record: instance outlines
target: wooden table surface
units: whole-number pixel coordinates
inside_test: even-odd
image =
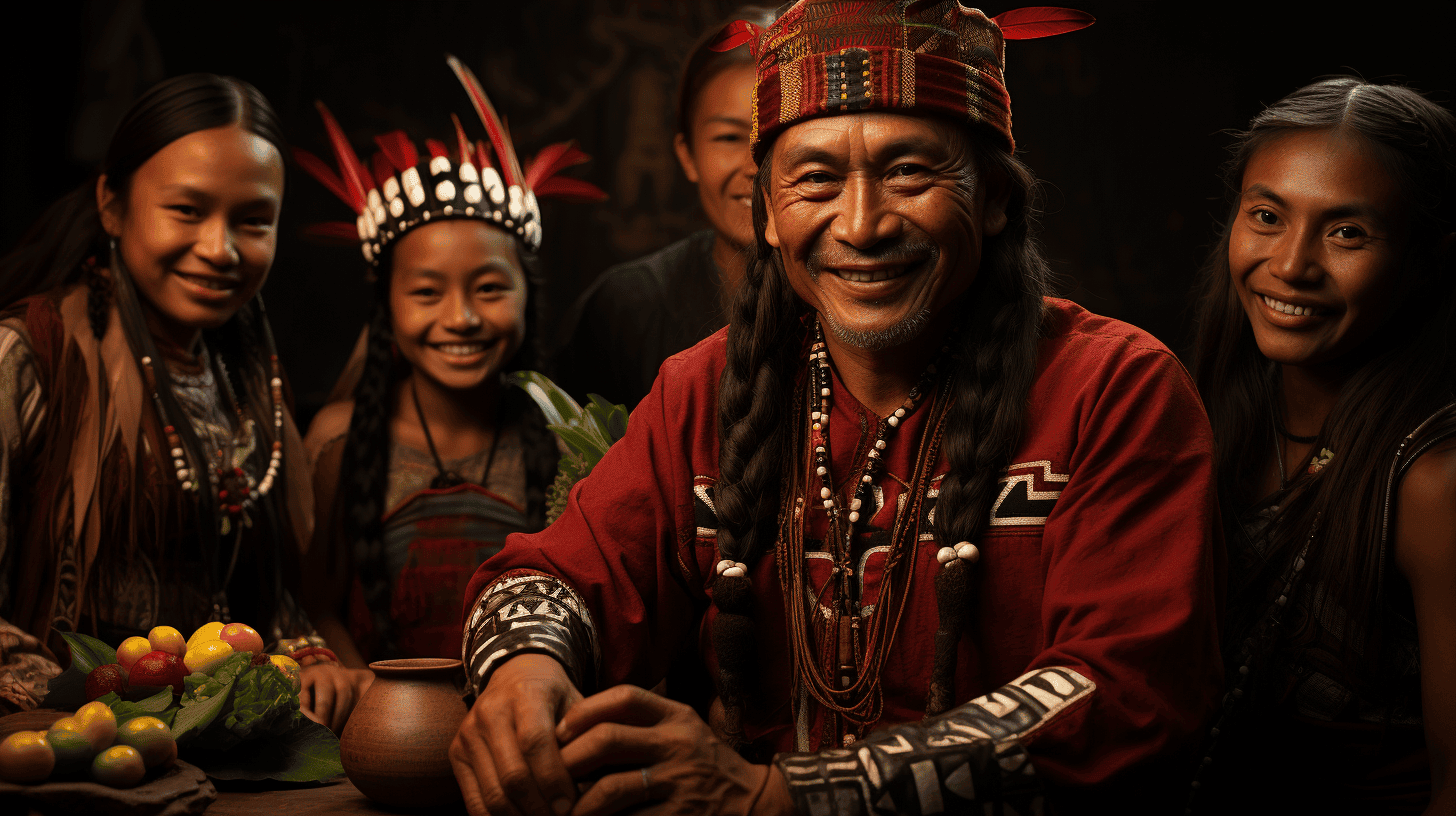
[[[432,816],[462,816],[466,813],[463,804],[418,811],[404,811],[386,808],[369,800],[345,777],[326,785],[269,790],[250,789],[233,783],[216,782],[219,792],[217,800],[206,809],[205,816],[327,816],[334,814],[373,814],[398,816],[402,813],[417,813]]]

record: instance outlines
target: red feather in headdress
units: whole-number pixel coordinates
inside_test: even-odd
[[[332,193],[341,200],[355,209],[355,213],[362,213],[362,206],[354,204],[354,198],[350,194],[343,180],[321,159],[309,152],[300,148],[293,148],[292,152],[296,162],[302,169],[321,183]]]
[[[527,186],[539,197],[548,197],[580,203],[593,203],[607,199],[607,193],[588,181],[557,175],[564,169],[589,161],[589,156],[575,146],[575,142],[562,142],[545,147],[529,161],[525,174]]]
[[[709,44],[709,49],[716,52],[725,52],[744,44],[748,44],[752,54],[757,57],[757,42],[763,31],[761,27],[751,22],[740,20],[736,20],[726,25],[718,35]]]
[[[431,138],[426,140],[426,147],[432,159],[442,157],[449,158],[449,152],[446,145],[438,140]]]
[[[343,222],[327,222],[304,226],[303,233],[311,237],[323,239],[328,243],[357,245],[360,239],[355,225]]]
[[[512,145],[502,125],[501,120],[477,79],[471,70],[452,55],[447,55],[447,62],[465,88],[477,113],[488,132],[504,182],[508,187],[522,184],[523,176]]]
[[[555,176],[542,181],[538,187],[533,188],[533,192],[540,198],[553,198],[578,203],[596,203],[608,199],[607,193],[595,185],[584,180],[563,176]]]
[[[555,175],[565,168],[583,163],[589,160],[588,156],[575,146],[574,142],[569,141],[546,146],[527,163],[525,175],[528,186],[533,190],[537,189],[542,181]]]
[[[1001,30],[1003,38],[1007,40],[1020,40],[1047,37],[1078,30],[1092,25],[1096,20],[1092,15],[1082,11],[1055,7],[1026,7],[1005,12],[991,19]]]
[[[372,181],[350,144],[342,129],[322,101],[316,101],[316,106],[321,114],[342,179],[344,191],[348,194],[340,197],[353,208],[356,213],[363,213],[368,191],[374,188]]]
[[[472,147],[471,141],[465,133],[463,126],[456,114],[450,113],[456,134],[460,162],[468,162],[478,167],[483,163],[474,156],[476,152]]]
[[[394,175],[395,171],[389,158],[382,150],[374,154],[371,158],[371,168],[373,172],[373,177],[377,187],[382,187],[385,181],[389,178]]]
[[[396,130],[375,137],[375,141],[381,151],[393,165],[395,172],[401,173],[419,163],[419,154],[413,142],[403,130]]]

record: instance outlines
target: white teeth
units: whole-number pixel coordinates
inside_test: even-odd
[[[883,270],[863,271],[835,270],[837,275],[845,280],[853,282],[874,282],[891,279],[899,276],[901,270],[881,269]]]
[[[478,353],[485,349],[485,345],[480,343],[474,344],[442,344],[436,345],[436,348],[447,354],[461,356],[465,356]]]
[[[1293,316],[1302,316],[1315,314],[1316,310],[1314,307],[1307,307],[1295,306],[1275,299],[1268,296],[1262,296],[1264,301],[1270,308],[1285,314]]]
[[[198,285],[211,290],[225,292],[232,292],[236,287],[235,283],[230,281],[222,281],[184,274],[183,277],[192,282]]]

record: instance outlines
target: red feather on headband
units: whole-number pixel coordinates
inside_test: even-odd
[[[714,40],[709,43],[709,49],[716,52],[725,52],[747,43],[753,56],[757,57],[757,42],[764,29],[754,23],[742,20],[735,20],[724,27]]]
[[[529,161],[525,174],[528,187],[539,197],[549,197],[579,203],[593,203],[603,201],[608,197],[606,192],[589,182],[579,179],[557,175],[561,170],[589,161],[589,156],[575,146],[574,142],[564,142],[546,146]]]
[[[1020,40],[1047,37],[1070,32],[1091,26],[1095,21],[1094,15],[1078,10],[1054,7],[1027,7],[1008,11],[991,19],[1001,30],[1003,38],[1007,40]]]
[[[480,119],[485,126],[496,154],[497,162],[506,187],[522,184],[523,176],[512,145],[502,126],[500,118],[472,71],[452,55],[447,55],[447,62],[465,89]]]
[[[342,187],[349,195],[340,197],[353,208],[356,213],[362,213],[365,207],[368,191],[375,188],[368,173],[355,153],[342,129],[326,106],[320,101],[315,102],[324,122],[331,146],[342,177]]]
[[[375,137],[375,141],[383,155],[387,157],[397,174],[419,164],[419,154],[413,142],[403,130],[396,130]]]

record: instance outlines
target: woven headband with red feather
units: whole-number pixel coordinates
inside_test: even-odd
[[[742,20],[729,23],[709,46],[718,52],[747,45],[756,60],[750,139],[756,159],[761,161],[774,135],[791,124],[813,117],[870,110],[929,114],[987,127],[1013,153],[1010,101],[1004,85],[1004,41],[1048,37],[1091,26],[1096,19],[1082,11],[1051,7],[1020,8],[991,18],[954,0],[800,0],[766,28]]]
[[[542,240],[537,196],[587,202],[603,201],[607,194],[587,181],[558,175],[562,170],[589,160],[573,143],[554,144],[537,153],[523,172],[506,129],[472,71],[449,54],[446,60],[464,87],[487,132],[491,145],[469,139],[459,119],[452,114],[456,144],[453,151],[440,141],[428,139],[424,158],[406,133],[394,131],[374,137],[378,150],[367,169],[354,151],[338,122],[322,102],[316,103],[326,129],[338,172],[312,153],[296,148],[292,151],[301,168],[349,206],[357,216],[354,224],[340,222],[317,225],[309,229],[313,234],[360,241],[366,262],[377,267],[386,247],[414,228],[441,218],[473,218],[492,223],[516,235],[534,253]]]

